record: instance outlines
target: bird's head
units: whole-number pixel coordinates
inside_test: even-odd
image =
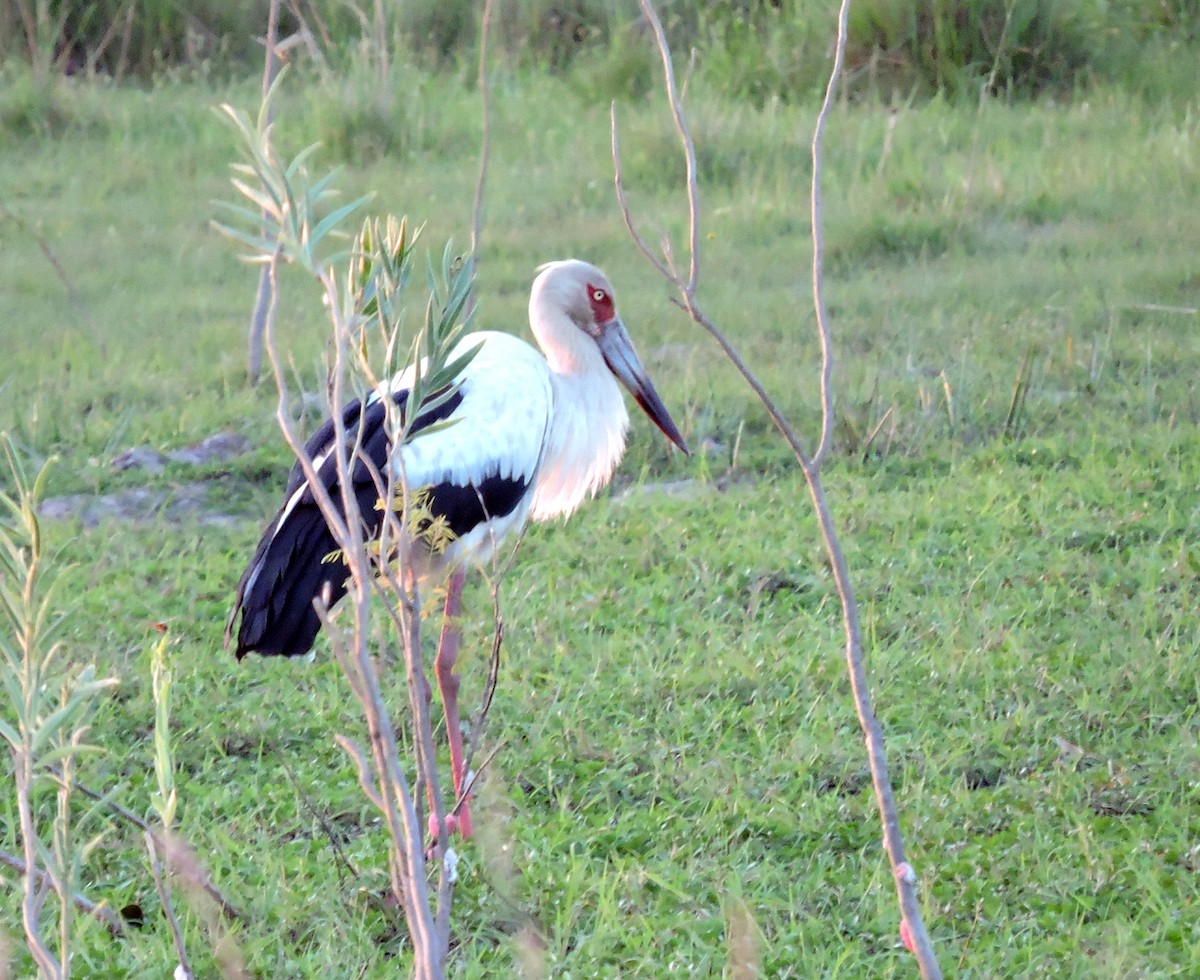
[[[672,443],[690,455],[688,447],[648,376],[616,307],[615,295],[608,279],[600,269],[581,260],[567,259],[542,265],[534,282],[530,300],[530,322],[539,344],[556,370],[569,369],[573,353],[594,344],[610,371],[630,392],[641,407]],[[563,328],[570,323],[578,332]]]

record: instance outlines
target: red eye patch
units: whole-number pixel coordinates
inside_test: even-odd
[[[596,322],[602,324],[614,318],[615,314],[614,304],[611,295],[605,289],[588,284],[587,288],[589,300]]]

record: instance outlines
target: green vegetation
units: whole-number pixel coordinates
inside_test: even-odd
[[[972,976],[1193,976],[1200,972],[1200,688],[1196,606],[1200,573],[1200,275],[1200,116],[1194,94],[1153,101],[1137,90],[1091,84],[1028,103],[941,97],[891,108],[890,91],[839,106],[826,137],[827,291],[837,347],[838,455],[827,484],[863,605],[870,670],[931,933],[948,973]],[[534,266],[573,253],[603,265],[620,291],[621,310],[697,457],[683,461],[638,419],[619,485],[568,523],[532,529],[504,589],[506,654],[487,744],[500,747],[477,810],[478,842],[463,846],[452,973],[494,977],[542,956],[553,976],[720,975],[734,941],[758,949],[765,976],[910,976],[844,673],[837,606],[802,486],[763,415],[710,344],[685,322],[627,240],[613,202],[606,101],[595,90],[615,62],[595,56],[557,75],[512,64],[497,71],[478,325],[521,329]],[[247,920],[232,933],[258,976],[393,976],[404,955],[400,914],[386,906],[385,836],[333,734],[363,735],[361,718],[335,663],[235,662],[219,645],[232,590],[291,463],[273,422],[274,392],[245,387],[245,335],[256,279],[210,226],[213,198],[227,198],[232,142],[213,105],[255,105],[257,83],[161,74],[140,88],[73,77],[0,91],[0,419],[34,470],[53,453],[47,495],[163,492],[157,515],[42,522],[70,607],[63,656],[121,681],[98,709],[75,778],[148,817],[157,783],[151,662],[161,623],[171,639],[175,825]],[[807,187],[811,105],[765,99],[759,107],[699,73],[689,87],[706,214],[701,297],[798,424],[815,431],[817,354],[808,287]],[[468,241],[480,114],[469,66],[437,72],[394,66],[390,102],[376,101],[371,65],[327,78],[295,72],[282,95],[278,138],[290,150],[322,140],[314,170],[342,163],[346,199],[376,189],[379,207],[425,224],[423,242]],[[78,976],[168,975],[176,960],[137,829],[113,822],[80,869],[79,888],[116,908],[138,904],[148,925],[119,940],[76,918]],[[681,167],[662,103],[644,96],[618,105],[628,193],[646,232],[682,229]],[[304,276],[284,269],[279,328],[297,387],[319,390],[326,333],[319,297]],[[221,430],[247,437],[249,453],[197,468],[171,461],[161,473],[110,465],[128,447],[178,450]],[[467,599],[464,705],[481,685],[490,607],[482,591]],[[200,976],[215,972],[208,919],[179,900],[185,943]],[[3,794],[3,850],[18,852],[15,800]],[[170,507],[199,484],[200,507],[180,519]],[[18,938],[22,927],[9,900],[0,928]],[[404,704],[402,672],[391,672],[390,703]]]
[[[1154,95],[1189,92],[1193,86],[1192,46],[1200,32],[1200,12],[1193,0],[858,0],[852,6],[847,50],[848,86],[853,93],[977,95],[982,84],[1001,94],[1068,93],[1101,80]],[[168,0],[71,0],[51,5],[41,0],[11,0],[0,7],[0,59],[15,55],[43,68],[147,79],[166,71],[226,76],[246,74],[260,58],[268,0],[210,0],[181,4]],[[823,86],[837,5],[798,0],[663,0],[658,6],[675,52],[697,51],[697,76],[728,96],[762,102],[807,98]],[[648,46],[637,0],[495,0],[493,52],[511,65],[571,72],[605,95],[643,92],[654,82],[656,58]],[[348,4],[340,0],[279,5],[280,38],[292,38],[300,50],[320,49],[328,62],[344,71],[370,51],[394,48],[397,58],[447,67],[474,63],[480,5],[472,0],[416,0],[402,4]]]

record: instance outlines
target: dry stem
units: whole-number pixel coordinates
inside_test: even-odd
[[[651,26],[663,64],[666,90],[687,163],[690,258],[688,279],[684,280],[675,269],[668,242],[664,242],[665,265],[655,256],[635,229],[624,192],[620,166],[615,109],[612,113],[612,143],[617,198],[626,227],[642,252],[680,293],[680,304],[716,341],[754,391],[792,449],[808,486],[841,602],[846,640],[845,654],[855,704],[865,740],[887,853],[891,864],[904,924],[924,979],[942,977],[922,918],[916,891],[917,877],[906,860],[893,791],[888,774],[883,732],[873,712],[863,655],[857,605],[846,561],[819,475],[831,447],[834,413],[831,385],[833,362],[832,342],[823,295],[820,174],[822,158],[821,140],[842,72],[849,0],[840,0],[835,58],[813,135],[811,205],[813,252],[812,278],[816,321],[821,347],[821,435],[814,455],[807,455],[787,420],[721,332],[697,306],[699,200],[693,144],[676,88],[670,53],[664,31],[650,0],[639,0],[644,14]]]
[[[363,707],[371,743],[369,757],[346,739],[340,740],[355,761],[364,790],[381,811],[393,844],[390,853],[393,892],[404,910],[413,947],[416,976],[422,980],[443,975],[446,946],[436,932],[425,880],[421,830],[415,807],[400,765],[395,737],[369,650],[369,599],[374,576],[370,557],[361,536],[362,523],[351,480],[350,463],[360,448],[348,437],[341,411],[347,342],[346,330],[341,318],[338,289],[329,272],[318,275],[328,301],[335,334],[334,359],[330,397],[337,449],[334,453],[342,506],[340,511],[318,477],[312,460],[293,431],[288,410],[289,398],[282,362],[276,349],[273,330],[279,252],[268,265],[271,287],[271,309],[267,312],[266,346],[278,390],[277,422],[304,474],[315,501],[343,555],[352,583],[348,597],[353,619],[351,649],[338,651],[346,673]],[[436,775],[432,771],[432,737],[427,713],[422,717],[418,704],[424,697],[411,695],[422,675],[419,639],[419,620],[408,603],[401,602],[408,614],[403,635],[410,693],[420,741],[428,741],[428,758],[420,758],[422,775],[436,788]]]
[[[72,781],[72,787],[88,797],[106,806],[110,812],[136,827],[144,833],[152,836],[156,847],[165,851],[164,841],[152,827],[145,820],[107,796],[77,781]],[[215,904],[224,919],[246,923],[246,916],[228,901],[212,882],[206,871],[203,879],[197,879],[193,884],[201,889]],[[56,778],[61,778],[59,771],[51,767],[50,772]]]
[[[186,977],[190,978],[194,977],[187,954],[178,920],[173,907],[163,875],[162,863],[159,856],[155,835],[147,831],[145,835],[145,841],[150,861],[153,879],[163,910],[166,915],[180,965]]]
[[[0,200],[0,214],[15,222],[19,230],[30,236],[36,243],[47,262],[51,267],[62,285],[69,301],[74,307],[81,320],[90,325],[94,322],[90,312],[84,303],[77,289],[45,237],[38,232],[32,225],[10,209],[4,202]]]
[[[34,761],[27,745],[24,750],[14,754],[16,785],[20,831],[24,846],[24,865],[26,870],[22,903],[23,925],[31,955],[44,977],[57,978],[65,975],[65,971],[46,945],[41,932],[40,916],[50,889],[59,890],[59,882],[47,871],[37,868],[37,840],[31,800],[34,777]],[[63,949],[64,962],[69,951]]]
[[[260,270],[259,279],[248,339],[248,378],[251,384],[257,383],[262,372],[263,338],[270,326],[267,321],[273,314],[275,301],[270,270],[265,264]],[[265,58],[262,85],[262,100],[264,105],[268,105],[268,95],[278,71],[278,64],[276,48],[279,5],[279,0],[269,0],[267,32],[265,38]],[[263,225],[266,229],[268,216],[264,209],[263,216]]]
[[[124,933],[126,929],[125,924],[119,915],[106,906],[92,901],[80,893],[73,893],[71,899],[77,908],[101,922],[108,930],[110,934],[116,936]],[[6,851],[0,850],[0,862],[22,876],[31,875],[36,879],[40,887],[46,887],[48,876],[46,872],[36,867],[30,872],[26,863],[19,857]]]
[[[478,81],[481,97],[481,140],[479,174],[476,185],[472,217],[471,256],[471,276],[476,276],[483,221],[483,202],[489,159],[490,137],[490,106],[487,61],[487,45],[493,1],[485,0],[480,27],[480,47]],[[472,288],[464,313],[469,318],[476,305],[476,290]]]

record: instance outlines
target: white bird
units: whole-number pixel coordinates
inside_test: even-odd
[[[438,553],[426,552],[420,573],[423,581],[448,579],[444,624],[434,664],[445,715],[456,797],[462,798],[465,778],[457,699],[458,619],[466,565],[488,562],[501,542],[532,518],[538,522],[569,514],[608,482],[624,450],[629,418],[616,380],[620,380],[671,442],[688,454],[687,446],[646,373],[617,311],[612,286],[599,268],[573,258],[543,265],[533,284],[529,304],[530,326],[542,353],[507,333],[481,331],[466,336],[452,356],[476,348],[452,398],[415,420],[414,431],[446,420],[456,421],[405,443],[398,451],[410,491],[425,490],[430,515],[448,528],[452,539]],[[241,580],[226,631],[227,644],[240,611],[235,654],[300,655],[309,651],[322,624],[313,603],[319,598],[331,606],[347,592],[344,564],[325,560],[337,547],[298,463],[291,470],[281,511],[267,528]],[[355,489],[367,536],[378,536],[382,520],[372,468],[379,474],[394,461],[382,395],[375,393],[364,408],[357,400],[343,410],[343,420],[352,440],[360,426],[363,457],[353,468]],[[313,435],[305,448],[320,478],[340,508],[333,448],[334,428],[332,419]],[[384,393],[400,408],[407,402],[413,367],[395,376]],[[465,838],[472,830],[466,805],[453,823]]]

